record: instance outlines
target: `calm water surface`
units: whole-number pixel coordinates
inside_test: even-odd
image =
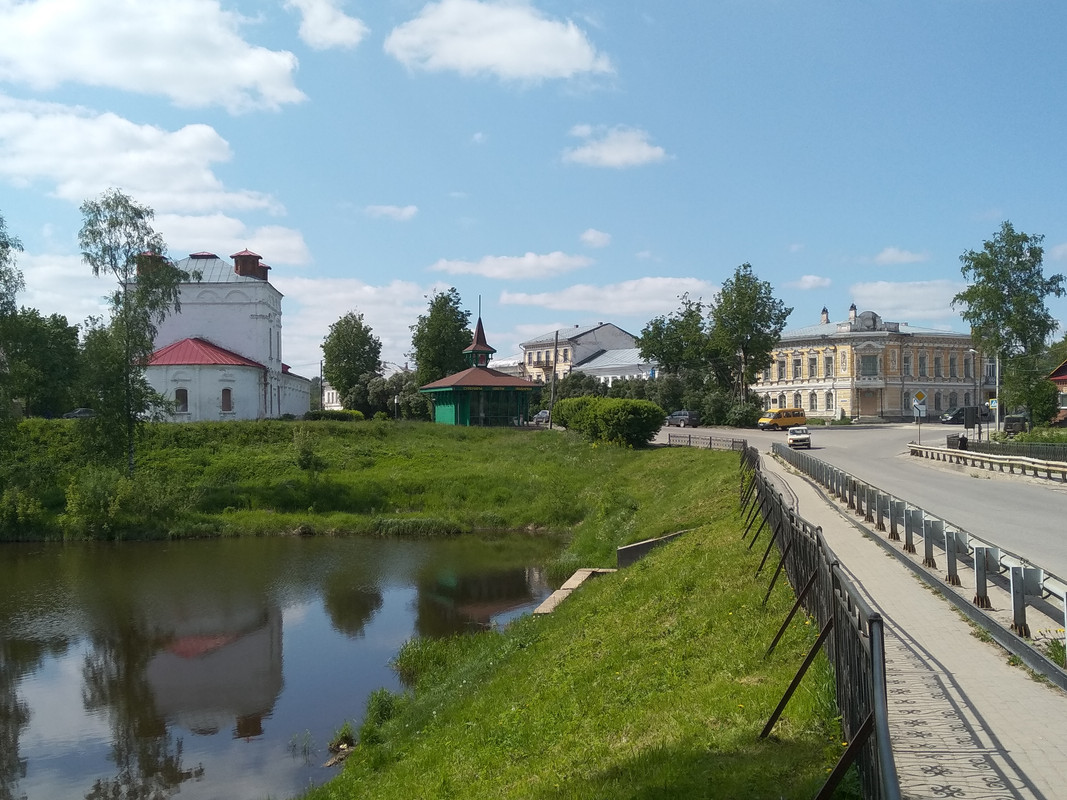
[[[555,544],[516,537],[488,541],[468,537],[446,540],[284,538],[110,545],[0,545],[0,799],[133,798],[286,798],[337,773],[323,767],[328,740],[345,719],[360,722],[368,693],[379,687],[402,688],[388,663],[403,643],[414,636],[441,636],[497,625],[530,610],[551,592],[540,567],[554,554]]]

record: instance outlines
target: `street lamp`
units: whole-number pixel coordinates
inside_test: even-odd
[[[973,401],[976,407],[977,441],[981,442],[981,407],[978,396],[978,351],[971,347],[968,352],[972,355],[972,375],[974,390]]]

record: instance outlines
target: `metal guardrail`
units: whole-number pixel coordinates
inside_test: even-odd
[[[1054,473],[1059,475],[1061,481],[1067,482],[1067,463],[1060,461],[1051,461],[999,453],[991,454],[973,449],[968,444],[968,449],[964,450],[947,447],[934,447],[911,443],[909,446],[911,455],[945,462],[977,467],[1004,472],[1006,467],[1008,472],[1013,474],[1017,471],[1024,476],[1029,472],[1035,477],[1043,477],[1051,480]]]
[[[759,451],[741,442],[741,461],[741,503],[747,521],[746,538],[757,518],[761,520],[749,546],[753,546],[764,528],[770,526],[771,539],[758,572],[762,570],[775,544],[782,555],[767,591],[767,597],[783,570],[797,593],[797,601],[769,647],[768,657],[800,608],[805,608],[818,622],[820,634],[786,693],[763,730],[762,737],[768,736],[819,649],[824,650],[834,668],[837,700],[842,716],[842,727],[849,744],[815,799],[829,798],[849,767],[855,762],[860,773],[864,798],[899,800],[900,788],[889,737],[883,619],[868,605],[841,569],[837,559],[826,543],[820,529],[801,518],[761,471]]]
[[[968,448],[974,451],[992,455],[1023,457],[1037,460],[1067,462],[1067,445],[1063,444],[1031,442],[1003,441],[983,441],[979,442],[969,441]]]
[[[722,437],[717,437],[710,434],[676,433],[668,433],[668,446],[683,446],[709,449],[742,451],[746,445],[746,441]]]
[[[895,542],[903,540],[903,550],[916,554],[916,539],[920,539],[923,547],[923,566],[937,569],[936,547],[941,551],[946,569],[945,582],[954,586],[961,585],[958,567],[961,558],[969,558],[973,563],[975,586],[974,605],[983,609],[991,608],[988,591],[990,576],[1007,576],[1012,608],[1011,630],[1023,638],[1031,637],[1025,610],[1036,601],[1058,601],[1061,627],[1067,628],[1067,581],[1026,559],[874,486],[826,462],[776,443],[772,446],[774,453],[827,489],[831,495],[844,503],[879,531],[888,531],[888,539]],[[1067,682],[1061,674],[1057,683],[1063,686]],[[969,451],[946,451],[967,456]]]

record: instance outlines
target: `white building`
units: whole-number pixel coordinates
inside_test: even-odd
[[[567,328],[554,331],[521,343],[523,376],[538,382],[549,382],[554,371],[558,380],[573,371],[588,371],[583,368],[609,353],[619,351],[628,351],[626,369],[620,373],[620,364],[603,362],[608,372],[596,373],[602,380],[617,377],[636,375],[642,372],[639,365],[632,362],[641,360],[636,354],[636,337],[611,323],[600,323],[591,326]]]
[[[180,286],[180,312],[170,314],[158,327],[153,355],[145,376],[153,389],[174,403],[173,420],[183,421],[278,418],[285,414],[302,415],[310,409],[310,380],[291,373],[282,360],[282,294],[270,284],[260,256],[246,250],[232,255],[233,265],[212,253],[196,253],[175,263],[194,277]]]

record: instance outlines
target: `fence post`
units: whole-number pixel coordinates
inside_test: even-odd
[[[934,518],[924,518],[922,526],[924,542],[924,557],[923,564],[924,566],[936,569],[936,562],[933,550],[935,540],[940,533],[943,541],[943,528],[944,524],[942,520]]]
[[[1026,621],[1025,586],[1024,568],[1020,566],[1011,566],[1010,571],[1010,586],[1013,616],[1013,621],[1011,627],[1020,637],[1029,638],[1030,631]]]
[[[954,530],[944,529],[945,548],[947,565],[947,584],[954,586],[961,586],[961,581],[958,575],[957,566],[957,532]]]
[[[975,591],[974,603],[978,608],[991,609],[992,605],[988,595],[987,571],[989,562],[989,548],[976,545],[974,551]]]
[[[910,553],[916,553],[916,549],[914,541],[914,536],[916,527],[922,528],[922,517],[923,513],[921,509],[905,509],[905,540],[904,551]]]
[[[906,505],[904,501],[891,498],[889,499],[890,517],[890,531],[887,539],[893,541],[900,541],[900,528],[904,523]]]

